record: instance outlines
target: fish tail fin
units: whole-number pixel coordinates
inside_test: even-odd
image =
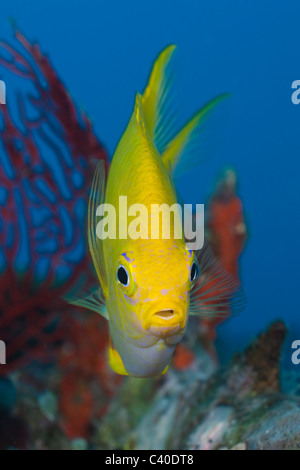
[[[169,68],[169,64],[176,47],[175,45],[170,45],[163,50],[158,57],[155,62],[152,69],[148,83],[141,98],[141,104],[143,111],[144,120],[148,135],[153,140],[158,151],[161,151],[162,147],[169,137],[169,131],[171,126],[172,116],[168,111],[169,97],[169,92],[171,81],[171,76]]]
[[[203,152],[201,152],[201,147],[203,138],[203,125],[206,121],[212,111],[216,108],[219,103],[229,96],[229,94],[224,93],[211,100],[193,116],[193,117],[177,134],[167,145],[162,154],[162,160],[167,169],[174,175],[175,171],[180,174],[198,164]]]
[[[170,172],[174,176],[188,170],[199,163],[203,158],[203,154],[207,154],[207,150],[203,150],[203,144],[206,139],[203,130],[203,125],[214,109],[217,108],[219,103],[230,95],[227,93],[222,94],[213,99],[197,112],[189,122],[177,133],[178,128],[177,121],[177,114],[174,109],[174,94],[171,95],[170,90],[173,79],[173,74],[170,65],[176,46],[171,44],[163,50],[156,60],[153,66],[148,83],[144,91],[143,95],[139,95],[139,105],[142,111],[142,119],[148,135],[161,155],[165,166]],[[209,136],[209,148],[212,148],[213,139]]]

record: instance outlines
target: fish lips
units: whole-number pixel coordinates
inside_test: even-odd
[[[183,335],[186,324],[186,316],[183,311],[175,307],[174,308],[154,309],[150,312],[148,314],[145,321],[143,326],[151,335],[167,340],[167,342],[171,344],[175,344],[180,341]]]
[[[155,327],[151,326],[148,330],[148,334],[152,335],[151,336],[155,337],[159,340],[163,340],[166,344],[170,345],[175,345],[181,341],[183,337],[184,333],[184,330],[179,326],[181,325],[176,325],[178,326],[170,328],[172,327],[167,328],[161,327]]]

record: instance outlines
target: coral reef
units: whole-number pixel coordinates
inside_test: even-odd
[[[233,169],[226,168],[221,174],[209,200],[207,205],[206,238],[214,254],[228,273],[236,280],[240,282],[240,278],[239,259],[244,247],[247,236],[247,231],[244,217],[242,201],[237,193],[237,175]],[[229,308],[227,313],[220,315],[205,316],[200,318],[200,324],[194,324],[194,329],[189,331],[189,337],[184,339],[184,344],[179,345],[176,349],[175,354],[174,366],[179,369],[183,369],[191,364],[195,358],[193,351],[200,340],[217,363],[218,361],[217,354],[214,343],[217,336],[216,328],[222,322],[231,314]],[[210,282],[212,290],[217,281]],[[201,297],[205,300],[205,294]]]
[[[37,43],[32,43],[15,27],[16,46],[12,47],[6,42],[0,42],[0,63],[6,71],[22,78],[22,85],[29,84],[30,93],[24,92],[11,96],[6,105],[0,108],[0,137],[1,141],[0,168],[0,338],[6,345],[6,365],[0,368],[0,375],[5,376],[35,361],[59,365],[62,375],[55,391],[60,396],[58,405],[62,417],[61,426],[69,436],[86,436],[94,404],[91,388],[93,379],[98,382],[99,394],[109,397],[109,386],[116,383],[114,375],[110,384],[104,355],[106,328],[105,322],[97,315],[92,321],[86,311],[71,307],[62,296],[73,289],[85,288],[89,289],[94,286],[95,278],[88,254],[86,235],[86,216],[89,191],[96,163],[101,159],[105,161],[106,171],[108,167],[108,160],[104,147],[94,134],[92,125],[86,114],[75,105],[63,83],[56,73],[47,56],[41,52]],[[39,385],[40,389],[47,389],[49,379],[45,377]],[[5,419],[8,426],[13,426],[12,417],[8,417],[5,409]],[[12,120],[17,116],[11,110],[17,107],[18,125]],[[89,348],[92,342],[98,353],[98,357]],[[26,377],[26,381],[35,381],[30,373]],[[83,357],[87,364],[83,368]]]
[[[0,368],[0,449],[88,449],[293,449],[300,448],[300,416],[299,379],[289,378],[295,386],[282,387],[280,380],[281,348],[287,331],[281,321],[273,324],[223,369],[218,367],[213,344],[220,319],[202,320],[200,330],[198,319],[191,319],[189,330],[184,343],[179,345],[167,374],[157,379],[121,379],[108,369],[106,353],[108,339],[107,326],[101,317],[67,305],[61,296],[70,290],[93,285],[94,279],[87,251],[85,221],[88,193],[96,161],[103,159],[108,170],[108,159],[102,144],[96,137],[86,114],[78,110],[46,55],[42,54],[38,45],[28,40],[15,28],[16,39],[22,51],[1,42],[0,64],[32,85],[35,93],[16,99],[22,128],[15,124],[9,106],[1,107],[0,204],[0,339],[7,343],[7,366]],[[236,192],[236,174],[226,169],[209,201],[208,240],[215,254],[234,278],[239,279],[239,259],[247,236],[241,201]]]
[[[59,399],[59,408],[62,414],[62,426],[69,438],[83,437],[88,439],[91,429],[91,423],[94,416],[100,418],[105,412],[109,402],[114,395],[123,378],[115,373],[108,366],[107,352],[109,335],[107,325],[97,315],[93,313],[84,318],[73,319],[70,340],[65,342],[59,354],[59,367],[63,372],[63,376],[59,385],[58,393]]]
[[[267,331],[263,333],[242,353],[236,355],[224,370],[217,369],[210,356],[203,350],[191,368],[182,372],[171,370],[159,381],[153,380],[141,381],[137,379],[126,379],[105,416],[100,423],[93,441],[93,445],[100,448],[139,449],[268,449],[294,449],[300,447],[300,400],[298,396],[285,394],[281,390],[279,376],[281,350],[286,331],[284,323],[278,322],[271,325]]]
[[[95,281],[87,251],[85,220],[88,194],[95,165],[102,158],[108,171],[108,159],[103,146],[94,134],[91,123],[85,113],[77,108],[46,55],[42,53],[37,43],[32,43],[15,27],[16,46],[11,46],[6,42],[0,42],[0,65],[29,84],[32,92],[15,95],[0,111],[2,149],[0,171],[0,223],[3,228],[0,232],[0,338],[5,341],[7,348],[7,365],[0,369],[1,376],[17,371],[15,382],[23,393],[25,389],[33,404],[40,399],[44,391],[51,393],[60,415],[59,425],[69,439],[80,437],[88,439],[93,431],[93,420],[103,416],[121,381],[107,366],[106,350],[108,341],[107,326],[100,317],[67,305],[61,296],[70,290],[85,287],[88,291]],[[174,361],[177,370],[183,370],[195,363],[195,356],[186,345],[179,345]],[[34,365],[32,371],[22,368],[33,361],[45,361],[54,367],[56,380],[48,370],[37,382]],[[17,126],[10,105],[15,99],[19,120]],[[221,231],[216,247],[221,244],[225,234]],[[226,221],[222,231],[228,232]]]
[[[52,449],[120,449],[129,450],[148,449],[152,450],[205,449],[235,450],[272,449],[300,449],[300,396],[284,391],[280,378],[281,349],[286,335],[286,326],[281,322],[275,322],[243,351],[235,355],[226,367],[219,368],[206,350],[198,347],[196,358],[189,367],[179,370],[171,367],[165,375],[157,379],[136,379],[126,376],[107,408],[107,398],[101,394],[98,379],[91,386],[91,378],[86,379],[90,390],[94,391],[93,399],[80,402],[91,428],[87,434],[83,427],[84,421],[79,419],[76,429],[76,417],[71,421],[68,412],[61,416],[58,390],[63,382],[62,370],[56,367],[30,369],[12,374],[11,380],[0,378],[0,444],[1,448]],[[70,413],[80,409],[70,403]],[[84,433],[80,436],[73,433],[75,429]],[[6,425],[9,432],[3,431]]]
[[[207,228],[206,235],[215,255],[221,263],[225,270],[232,275],[234,279],[240,280],[239,259],[244,247],[247,236],[247,232],[243,210],[243,205],[241,200],[237,193],[237,176],[234,170],[226,168],[222,173],[208,203],[208,215],[206,223]],[[202,319],[201,323],[205,338],[208,345],[216,339],[216,328],[227,316],[220,317]]]
[[[7,365],[0,369],[0,374],[6,374],[33,359],[48,359],[52,357],[51,349],[55,349],[59,341],[68,336],[69,308],[61,296],[80,282],[93,283],[87,249],[85,230],[85,221],[88,193],[96,162],[102,159],[108,164],[105,150],[93,132],[91,124],[85,113],[79,112],[46,55],[41,53],[38,44],[30,42],[15,28],[15,34],[20,51],[4,42],[0,43],[0,64],[13,74],[21,76],[24,83],[29,82],[34,93],[24,96],[13,97],[0,111],[1,125],[0,135],[2,148],[0,162],[0,297],[1,301],[0,316],[0,337],[7,345]],[[17,127],[13,122],[10,107],[15,99],[21,124]]]

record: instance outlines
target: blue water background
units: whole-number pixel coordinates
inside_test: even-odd
[[[181,91],[182,106],[181,113],[182,123],[203,104],[217,94],[227,91],[232,94],[225,117],[226,129],[216,155],[181,180],[181,192],[187,202],[205,202],[213,187],[220,170],[229,163],[237,170],[239,181],[239,193],[243,201],[249,232],[249,237],[241,262],[241,275],[248,302],[247,310],[240,316],[227,321],[220,329],[220,342],[225,356],[240,348],[274,319],[285,319],[290,329],[287,357],[292,339],[300,339],[299,274],[299,242],[300,120],[300,107],[291,103],[292,82],[300,78],[300,4],[298,0],[283,1],[272,0],[186,1],[152,1],[40,0],[11,0],[1,3],[0,31],[2,39],[11,40],[12,36],[8,18],[13,17],[25,34],[39,42],[43,51],[47,52],[75,101],[92,117],[96,131],[111,156],[132,111],[135,92],[143,90],[154,58],[167,44],[174,43],[178,45],[176,64],[178,72],[176,81]],[[220,132],[216,129],[211,140],[218,140]],[[7,82],[8,96],[10,86]]]

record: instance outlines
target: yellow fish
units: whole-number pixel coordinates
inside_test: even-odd
[[[173,182],[174,170],[184,158],[189,145],[198,138],[197,132],[205,116],[224,96],[217,97],[197,113],[177,135],[172,136],[172,116],[168,115],[166,103],[169,92],[169,77],[167,67],[176,46],[169,46],[158,57],[153,67],[147,87],[142,95],[137,93],[133,113],[115,151],[106,182],[104,166],[100,161],[95,173],[89,204],[88,231],[89,246],[100,284],[97,292],[75,303],[92,309],[102,314],[108,320],[111,339],[109,350],[109,361],[113,370],[120,374],[138,377],[154,377],[165,372],[177,343],[181,341],[185,332],[189,313],[203,315],[228,314],[230,303],[239,291],[239,287],[210,256],[205,248],[198,254],[186,248],[185,237],[165,239],[117,237],[101,239],[97,236],[97,208],[101,203],[109,204],[116,208],[117,234],[124,214],[119,212],[119,196],[126,196],[128,207],[136,203],[142,204],[151,211],[151,204],[166,204],[170,206],[178,202]]]

